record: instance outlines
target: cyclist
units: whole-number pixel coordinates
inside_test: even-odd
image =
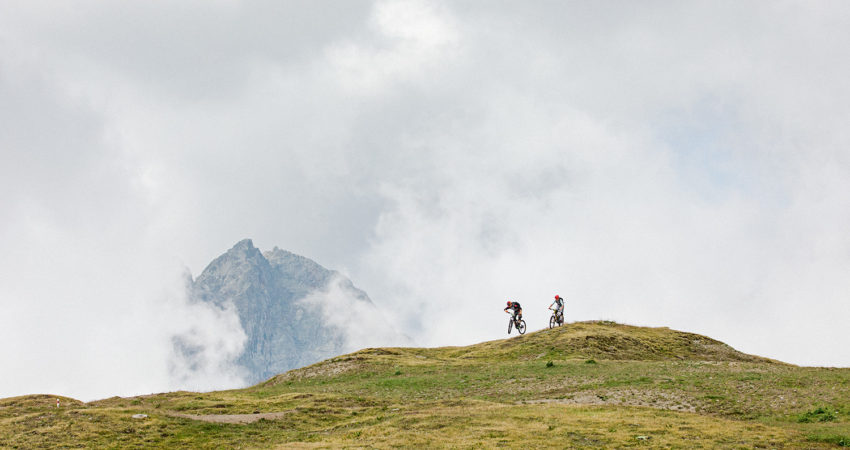
[[[548,307],[555,312],[557,320],[562,324],[563,323],[564,299],[558,295],[555,295],[554,302]]]
[[[504,311],[510,313],[514,321],[518,320],[522,318],[522,310],[521,306],[519,302],[507,300],[507,305]]]

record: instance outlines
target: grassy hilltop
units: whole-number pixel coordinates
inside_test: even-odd
[[[636,327],[607,322],[582,322],[511,338],[464,347],[367,349],[282,374],[248,389],[202,393],[178,392],[127,398],[113,398],[86,403],[62,397],[60,409],[55,406],[57,396],[37,395],[0,399],[0,447],[190,447],[194,448],[251,447],[385,447],[418,445],[432,447],[632,447],[727,448],[779,447],[808,448],[850,446],[850,369],[804,368],[741,353],[722,343],[703,336],[661,328]],[[145,419],[133,419],[133,414],[147,414]]]

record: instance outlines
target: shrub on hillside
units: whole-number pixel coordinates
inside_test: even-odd
[[[798,422],[802,423],[823,422],[830,422],[836,420],[837,416],[836,411],[827,407],[819,407],[815,409],[807,412],[803,414],[798,417]]]

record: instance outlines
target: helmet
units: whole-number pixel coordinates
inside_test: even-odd
[[[507,306],[510,306],[511,305],[511,301],[509,299],[507,302]]]
[[[561,298],[559,295],[555,295],[554,299],[555,298],[557,300]]]

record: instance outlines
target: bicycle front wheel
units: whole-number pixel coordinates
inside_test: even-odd
[[[557,321],[554,315],[550,317],[549,324],[549,328],[552,329],[556,325]]]

